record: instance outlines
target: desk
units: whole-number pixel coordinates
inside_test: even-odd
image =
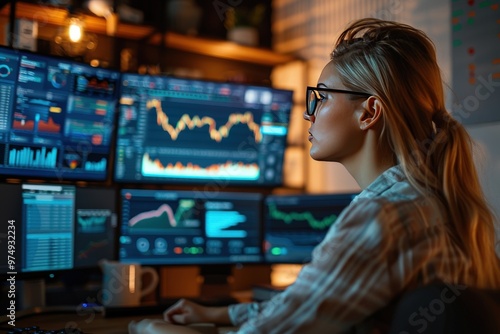
[[[52,313],[48,314],[42,313],[34,315],[23,317],[16,319],[16,327],[38,326],[43,329],[77,328],[89,334],[128,334],[128,325],[131,320],[139,321],[145,318],[156,319],[161,319],[163,315],[157,314],[136,316],[118,317],[112,317],[108,318],[97,312],[88,311],[77,313],[76,307],[74,313]],[[223,334],[236,329],[233,327],[223,327],[218,328],[218,333]],[[8,324],[2,324],[1,327],[8,327]]]
[[[16,319],[16,327],[38,326],[43,329],[77,328],[87,333],[98,334],[104,333],[115,334],[128,334],[128,323],[133,320],[138,321],[145,318],[145,315],[138,316],[118,317],[106,318],[101,314],[89,312],[78,314],[75,309],[75,313],[63,313],[39,314],[31,316],[23,317],[20,319]],[[161,314],[148,316],[146,318],[161,318]]]

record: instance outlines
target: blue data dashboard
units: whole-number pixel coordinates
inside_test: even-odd
[[[107,178],[113,137],[120,73],[116,71],[100,68],[53,56],[47,56],[0,47],[0,173],[11,177],[101,181]]]
[[[253,263],[261,262],[261,225],[262,195],[257,193],[203,192],[141,189],[121,189],[121,227],[119,241],[119,259],[123,262],[135,262],[143,264],[159,265]]]

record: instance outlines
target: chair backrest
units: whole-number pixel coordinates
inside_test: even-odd
[[[389,334],[440,334],[444,333],[463,334],[477,333],[484,334],[500,334],[500,291],[479,289],[465,286],[436,283],[410,291],[403,295],[396,306]]]

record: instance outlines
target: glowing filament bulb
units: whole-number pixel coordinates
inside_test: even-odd
[[[73,42],[78,42],[82,39],[83,29],[81,23],[78,19],[73,18],[70,22],[68,33],[69,33],[69,39]]]

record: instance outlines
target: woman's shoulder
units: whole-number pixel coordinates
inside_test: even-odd
[[[397,245],[402,242],[414,244],[429,237],[436,241],[446,236],[446,231],[444,214],[438,205],[422,196],[411,200],[380,196],[372,199],[360,200],[352,206],[338,222],[331,234],[332,237],[339,236],[346,238],[358,238],[363,235],[370,235],[370,243],[378,247],[399,249]]]
[[[362,199],[371,199],[391,202],[398,201],[417,200],[421,195],[411,184],[404,172],[401,166],[397,165],[390,168],[380,175],[366,188],[356,197],[355,201]]]
[[[368,187],[355,197],[349,206],[344,210],[335,223],[334,230],[347,230],[370,228],[379,230],[381,235],[395,233],[395,230],[402,234],[401,227],[405,227],[408,231],[425,230],[429,228],[442,227],[446,216],[446,212],[438,198],[431,193],[423,194],[416,190],[410,183],[398,166],[390,169],[384,173]]]
[[[324,242],[329,243],[336,240],[342,240],[342,244],[359,245],[361,241],[363,249],[382,250],[380,249],[398,249],[400,242],[413,244],[426,238],[440,239],[446,235],[446,230],[444,222],[444,215],[440,208],[431,201],[422,196],[409,199],[380,196],[375,198],[358,200],[346,209],[329,231]]]
[[[345,210],[345,214],[342,218],[347,219],[357,217],[365,217],[366,220],[375,219],[381,220],[386,222],[395,220],[400,222],[405,219],[415,219],[415,217],[422,216],[428,217],[443,216],[444,212],[442,207],[437,199],[430,195],[428,196],[421,195],[409,196],[400,193],[396,194],[381,195],[371,198],[362,198],[352,202],[350,206]]]

